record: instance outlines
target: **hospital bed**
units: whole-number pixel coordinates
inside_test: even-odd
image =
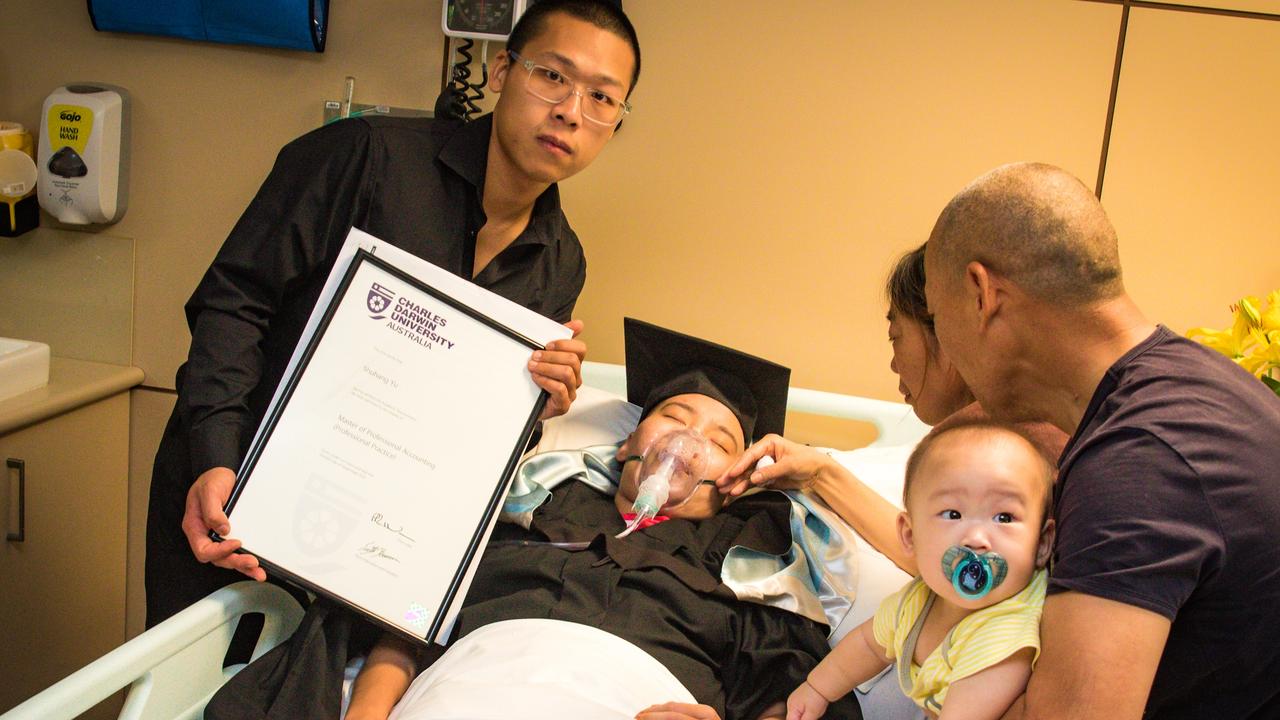
[[[71,675],[1,716],[0,720],[69,720],[125,688],[128,692],[119,718],[126,720],[181,720],[200,717],[208,700],[242,665],[223,668],[223,660],[238,623],[246,614],[257,613],[265,617],[264,626],[251,657],[256,658],[289,637],[302,618],[302,609],[289,594],[277,586],[246,581],[221,589]],[[905,404],[794,387],[789,394],[788,410],[873,424],[878,435],[868,447],[888,450],[891,467],[905,460],[905,454],[892,452],[894,448],[908,448],[928,431]],[[584,384],[596,400],[603,397],[621,406],[625,390],[625,369],[621,365],[587,362],[583,365]],[[882,578],[884,587],[897,587],[900,577]],[[580,398],[570,415],[593,400]],[[867,595],[880,595],[885,588],[879,588]]]

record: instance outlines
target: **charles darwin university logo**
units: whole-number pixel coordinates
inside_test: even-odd
[[[377,283],[373,283],[367,297],[367,307],[371,314],[370,317],[377,320],[385,319],[386,315],[380,314],[388,310],[392,305],[395,295],[391,291]]]

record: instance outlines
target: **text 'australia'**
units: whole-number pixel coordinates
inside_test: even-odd
[[[456,344],[439,333],[439,329],[447,325],[447,319],[424,308],[403,297],[400,296],[387,324],[387,327],[417,343],[429,348],[439,347],[445,349],[452,349]]]

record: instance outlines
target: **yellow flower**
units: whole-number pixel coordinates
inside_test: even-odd
[[[1255,343],[1247,355],[1240,360],[1240,364],[1248,371],[1260,377],[1266,374],[1273,369],[1280,367],[1280,330],[1268,332],[1256,330],[1250,334]]]
[[[1240,346],[1230,331],[1223,331],[1215,330],[1205,327],[1191,329],[1187,334],[1188,337],[1233,359],[1240,355]]]
[[[1187,332],[1187,336],[1221,353],[1234,360],[1238,360],[1244,355],[1250,340],[1250,330],[1255,326],[1250,320],[1247,311],[1243,309],[1250,298],[1246,298],[1231,307],[1234,313],[1234,321],[1231,330],[1216,330],[1206,327],[1194,328]],[[1255,318],[1258,313],[1254,310]]]
[[[1262,304],[1259,298],[1251,296],[1240,299],[1236,305],[1236,321],[1238,325],[1243,320],[1249,327],[1254,328],[1260,327],[1261,321],[1259,306]]]
[[[1280,289],[1268,293],[1265,302],[1256,296],[1249,296],[1242,298],[1230,307],[1233,314],[1232,328],[1225,330],[1217,330],[1206,327],[1195,328],[1187,332],[1187,336],[1225,355],[1262,380],[1267,386],[1280,395],[1280,380],[1276,376],[1280,371]]]
[[[1268,307],[1260,313],[1260,319],[1259,324],[1261,329],[1268,332],[1275,331],[1280,331],[1280,290],[1270,292],[1267,299]]]

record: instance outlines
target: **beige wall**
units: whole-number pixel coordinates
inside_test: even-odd
[[[321,123],[323,101],[340,97],[346,75],[356,76],[356,100],[401,106],[430,107],[438,91],[443,41],[439,30],[439,3],[398,0],[333,1],[328,44],[324,54],[202,43],[149,36],[94,32],[83,0],[7,0],[0,37],[0,117],[37,127],[42,100],[56,87],[74,80],[95,80],[120,85],[131,91],[133,128],[132,179],[128,212],[109,232],[136,238],[136,296],[134,362],[146,372],[149,386],[172,388],[174,372],[186,353],[189,338],[180,309],[226,235],[268,171],[281,144]]]
[[[1093,185],[1098,171],[1121,11],[1117,4],[1065,0],[954,2],[817,2],[801,14],[788,3],[748,0],[731,4],[635,0],[627,5],[640,31],[647,59],[633,117],[594,167],[565,183],[566,205],[588,251],[592,272],[579,308],[595,360],[621,359],[620,316],[631,313],[737,344],[793,365],[797,384],[893,399],[879,288],[894,255],[923,240],[939,207],[967,180],[1000,162],[1033,158],[1062,164]],[[168,389],[188,343],[180,306],[268,169],[280,144],[319,123],[321,100],[338,96],[345,75],[357,76],[357,100],[424,107],[435,99],[443,50],[435,4],[389,0],[334,3],[328,50],[322,55],[93,32],[80,0],[14,0],[0,29],[0,116],[35,125],[44,94],[71,79],[101,79],[132,89],[134,100],[133,188],[130,212],[110,232],[136,238],[138,279],[133,357],[152,387]],[[1115,213],[1134,290],[1152,312],[1177,328],[1215,322],[1233,295],[1279,282],[1276,261],[1260,258],[1277,231],[1269,202],[1279,189],[1274,88],[1280,68],[1280,22],[1180,12],[1134,10],[1119,93],[1104,200]],[[1201,277],[1227,248],[1250,263]]]
[[[740,345],[790,365],[797,385],[896,399],[881,294],[885,270],[898,254],[924,241],[942,204],[969,179],[996,164],[1026,158],[1044,158],[1091,179],[1099,161],[1120,8],[1082,2],[820,2],[801,14],[791,4],[760,1],[736,3],[734,13],[717,3],[682,3],[679,23],[664,17],[672,4],[639,2],[635,14],[648,53],[643,77],[634,99],[638,110],[597,165],[565,185],[572,218],[587,247],[591,270],[581,306],[596,359],[620,359],[620,316],[630,313]]]
[[[896,399],[880,293],[885,270],[897,254],[923,241],[944,201],[972,177],[1000,163],[1030,158],[1061,164],[1093,186],[1097,181],[1122,12],[1117,3],[1064,0],[817,1],[798,12],[795,2],[632,0],[626,4],[641,35],[646,61],[633,116],[593,168],[564,184],[565,204],[590,258],[589,281],[579,306],[594,360],[621,360],[621,315],[630,314],[716,338],[792,365],[796,385]],[[269,168],[280,145],[319,123],[322,99],[338,97],[345,75],[357,76],[357,101],[429,107],[438,89],[442,51],[437,0],[334,1],[328,50],[322,55],[93,32],[82,0],[7,0],[0,32],[0,118],[35,124],[44,95],[69,80],[95,79],[128,87],[134,97],[133,181],[129,214],[108,232],[136,239],[137,277],[133,358],[154,390],[135,393],[134,493],[145,492],[150,457],[172,398],[165,395],[189,342],[180,307]],[[1237,296],[1279,287],[1280,105],[1280,21],[1139,8],[1131,13],[1102,197],[1119,227],[1129,286],[1151,315],[1177,329],[1227,322],[1226,305]],[[865,436],[810,424],[797,426],[803,439],[851,446]],[[1274,11],[1274,0],[1221,0],[1222,7]]]
[[[1202,325],[1225,327],[1231,323],[1227,305],[1244,294],[1263,295],[1280,284],[1280,107],[1280,22],[1136,9],[1131,14],[1102,200],[1118,229],[1128,289],[1148,313],[1179,331]]]

